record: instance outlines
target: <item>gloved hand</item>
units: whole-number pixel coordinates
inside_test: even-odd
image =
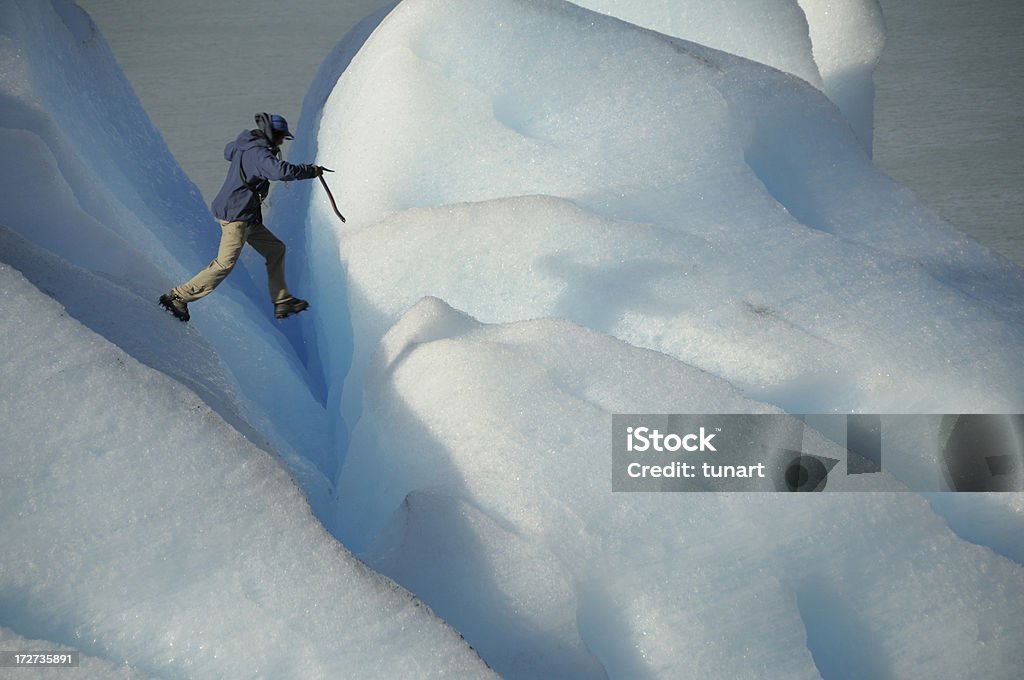
[[[334,171],[323,166],[315,165],[313,167],[314,173],[313,177],[318,177],[322,176],[324,172],[332,172]]]

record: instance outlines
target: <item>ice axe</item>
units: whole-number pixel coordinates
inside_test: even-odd
[[[339,211],[332,193],[322,174],[321,173],[318,177],[328,197],[333,210],[339,219],[344,223],[346,222],[345,217]],[[322,172],[335,172],[332,170],[321,166]]]

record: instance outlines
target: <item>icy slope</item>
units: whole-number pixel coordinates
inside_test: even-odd
[[[209,261],[218,237],[217,225],[147,119],[94,26],[75,4],[6,1],[0,7],[0,180],[6,185],[0,216],[0,534],[0,639],[5,649],[28,644],[44,649],[60,645],[83,651],[82,668],[67,677],[108,677],[130,665],[153,677],[346,677],[493,676],[463,640],[412,596],[360,564],[325,531],[309,509],[328,515],[334,465],[327,418],[306,376],[301,353],[270,319],[264,284],[255,285],[242,268],[183,326],[155,305],[156,296]]]
[[[373,346],[403,310],[425,295],[434,295],[487,322],[546,316],[566,318],[642,346],[662,351],[722,377],[751,396],[790,410],[896,412],[1018,411],[1024,402],[1024,278],[1021,271],[957,232],[873,166],[835,106],[805,82],[763,66],[557,2],[441,2],[412,0],[396,8],[365,43],[326,101],[318,127],[318,160],[339,170],[336,191],[350,219],[341,226],[317,191],[310,200],[310,256],[315,290],[347,291],[354,349],[343,400],[346,418],[357,418],[363,372]],[[316,331],[331,381],[347,363],[348,329],[334,313]]]
[[[1024,660],[1018,625],[1024,610],[1024,567],[957,538],[923,500],[911,493],[796,495],[683,493],[679,494],[609,493],[611,413],[757,412],[766,407],[745,400],[726,383],[658,353],[641,350],[562,320],[546,319],[490,327],[427,297],[406,312],[379,344],[366,378],[366,401],[340,482],[339,534],[372,565],[411,588],[458,628],[503,677],[512,678],[796,678],[1013,678]],[[857,478],[831,478],[830,486],[853,488]]]
[[[0,206],[0,423],[0,535],[11,548],[0,555],[0,639],[37,639],[81,649],[91,665],[128,663],[149,675],[177,677],[473,677],[489,673],[462,640],[414,599],[357,562],[322,530],[296,487],[364,559],[418,592],[508,676],[653,677],[1011,677],[1023,662],[1013,627],[1023,612],[1021,567],[959,538],[913,494],[797,499],[736,495],[614,496],[608,491],[608,415],[617,410],[1021,409],[1021,274],[950,230],[871,166],[843,116],[809,84],[777,71],[552,1],[411,1],[369,22],[334,54],[310,92],[318,159],[342,171],[331,178],[351,223],[341,230],[318,192],[309,195],[310,288],[317,291],[316,346],[268,321],[263,288],[239,272],[182,327],[151,304],[157,294],[208,260],[217,229],[140,110],[90,21],[69,3],[10,2],[0,7],[0,139],[10,199]],[[1019,542],[1004,519],[1021,504],[940,508],[961,522],[953,528],[1019,559]],[[339,512],[328,507],[335,466],[346,445],[339,401],[349,362],[345,411],[357,426],[340,481]],[[493,325],[483,325],[428,295],[440,297]]]
[[[70,2],[18,2],[0,5],[0,147],[8,161],[0,165],[0,178],[11,198],[0,203],[0,224],[60,259],[107,280],[106,293],[73,308],[77,319],[97,330],[95,320],[115,315],[125,299],[152,300],[208,263],[219,239],[219,229],[196,189],[183,174],[139,104],[96,28],[82,10]],[[323,406],[310,391],[301,357],[272,321],[263,281],[255,284],[241,266],[215,298],[203,302],[202,312],[195,315],[194,326],[213,352],[221,376],[207,377],[208,360],[181,367],[195,383],[216,381],[220,391],[236,394],[244,414],[281,452],[302,458],[319,479],[310,479],[311,493],[334,473]],[[141,362],[153,365],[182,353],[171,336],[155,333],[148,341],[127,348]],[[135,320],[129,313],[123,320],[126,328]],[[259,260],[255,277],[265,277]]]
[[[310,194],[307,243],[315,291],[333,299],[332,315],[314,318],[329,399],[355,427],[338,483],[339,513],[331,529],[361,556],[423,597],[507,677],[956,678],[972,673],[1010,679],[1024,659],[1015,628],[1024,611],[1024,573],[1019,565],[958,537],[924,500],[909,493],[793,498],[752,495],[611,495],[608,431],[612,412],[760,412],[774,405],[792,412],[898,412],[1017,411],[1024,406],[1024,280],[1020,271],[962,236],[874,167],[844,115],[812,85],[773,69],[553,1],[405,1],[382,21],[341,75],[327,63],[313,91],[333,89],[319,114],[308,105],[303,126],[318,133],[317,160],[340,171],[332,180],[350,222],[340,225],[318,191]],[[960,533],[1010,556],[1019,555],[1019,498],[1010,495],[990,503],[935,502]],[[1006,533],[976,526],[992,518]],[[342,395],[336,377],[350,364]]]
[[[0,599],[4,625],[26,636],[49,639],[104,659],[121,659],[151,674],[175,677],[427,677],[447,674],[485,676],[486,669],[460,639],[411,596],[366,569],[325,533],[280,462],[251,445],[191,392],[163,374],[146,367],[67,316],[62,307],[29,284],[17,271],[5,265],[0,272],[5,321],[0,331],[0,423],[0,535],[5,537],[0,564]]]
[[[720,0],[714,3],[695,0],[578,0],[575,4],[669,35],[698,43],[769,65],[800,77],[820,89],[841,109],[866,150],[871,150],[874,92],[872,73],[881,53],[885,36],[882,12],[877,0]]]
[[[31,673],[32,680],[102,680],[113,678],[120,680],[147,680],[151,677],[129,665],[114,663],[79,653],[79,667],[64,667],[36,668],[30,671],[18,671],[22,676]],[[49,651],[59,653],[77,651],[72,648],[46,640],[28,640],[0,626],[0,646],[4,651],[17,650]]]
[[[798,76],[821,89],[824,81],[814,57],[808,19],[797,0],[723,0],[711,3],[693,0],[581,0],[574,4],[671,36],[681,38],[763,63]]]

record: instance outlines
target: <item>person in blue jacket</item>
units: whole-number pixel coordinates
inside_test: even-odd
[[[263,223],[261,205],[269,192],[270,182],[311,179],[321,176],[325,169],[321,166],[289,163],[279,158],[280,146],[285,139],[294,139],[283,116],[260,113],[255,116],[257,128],[244,131],[225,148],[224,155],[230,166],[225,182],[212,203],[213,214],[222,227],[221,240],[216,258],[190,280],[174,288],[160,297],[159,303],[183,322],[189,320],[188,303],[201,299],[213,291],[232,271],[245,244],[249,244],[263,256],[266,262],[270,297],[275,309],[275,317],[280,319],[307,309],[309,303],[291,295],[286,285],[284,268],[285,246]]]

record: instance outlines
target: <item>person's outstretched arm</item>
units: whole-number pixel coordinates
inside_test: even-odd
[[[310,179],[320,176],[322,171],[319,166],[308,164],[292,164],[277,158],[269,150],[260,155],[257,163],[259,175],[269,180],[280,181],[288,181]]]

